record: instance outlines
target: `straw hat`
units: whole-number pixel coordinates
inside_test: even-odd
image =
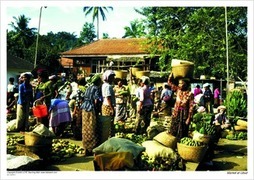
[[[222,105],[221,105],[216,109],[220,110],[221,109],[225,110],[226,108],[226,106]]]

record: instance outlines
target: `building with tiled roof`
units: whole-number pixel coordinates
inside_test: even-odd
[[[26,72],[31,72],[33,69],[33,64],[30,62],[24,59],[22,59],[18,57],[14,56],[9,52],[7,52],[7,83],[8,85],[8,80],[10,77],[14,77],[15,79],[15,83],[18,83],[18,77],[19,77],[21,73]]]
[[[146,38],[129,38],[127,39],[102,39],[80,47],[61,53],[61,61],[65,61],[64,59],[68,58],[73,60],[73,68],[74,72],[81,69],[85,70],[87,74],[101,72],[109,67],[113,69],[120,69],[125,70],[130,68],[134,66],[142,68],[144,70],[152,70],[158,68],[156,64],[156,59],[159,57],[150,58],[150,54],[147,50],[148,45],[146,43]]]

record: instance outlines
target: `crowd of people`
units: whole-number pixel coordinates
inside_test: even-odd
[[[115,122],[125,123],[128,118],[135,119],[135,134],[145,134],[150,124],[153,112],[157,113],[161,112],[166,116],[172,116],[171,128],[167,131],[179,139],[188,135],[189,128],[196,106],[203,106],[208,112],[212,112],[212,100],[213,94],[210,89],[208,84],[203,91],[198,84],[193,93],[190,89],[190,79],[174,79],[173,74],[169,75],[168,80],[162,87],[157,88],[147,75],[137,79],[133,78],[129,80],[116,78],[113,70],[106,70],[102,75],[98,73],[91,77],[77,81],[74,79],[68,81],[64,75],[59,76],[54,74],[49,74],[47,70],[43,69],[37,71],[37,79],[34,79],[32,74],[28,72],[20,75],[18,88],[13,85],[14,79],[10,78],[7,90],[7,108],[10,112],[12,108],[16,108],[16,131],[29,131],[30,128],[28,122],[29,117],[32,113],[32,108],[39,104],[44,104],[47,108],[47,116],[41,117],[37,117],[37,122],[43,124],[54,132],[56,136],[63,136],[65,128],[70,124],[74,139],[82,140],[83,146],[87,154],[91,154],[93,149],[100,143],[100,131],[98,123],[99,116],[105,116],[111,119],[109,130],[109,136],[114,136],[115,130]],[[214,99],[214,106],[218,106],[219,91],[215,88]],[[223,114],[221,114],[215,124],[222,122]],[[198,101],[195,98],[201,95]]]

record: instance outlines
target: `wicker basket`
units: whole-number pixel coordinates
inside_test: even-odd
[[[114,71],[116,76],[114,77],[117,78],[122,79],[126,79],[128,72],[124,70],[116,70]]]
[[[136,72],[141,70],[141,68],[137,67],[132,67],[131,70],[132,75],[135,76],[136,76]]]
[[[136,71],[135,75],[136,73],[136,78],[142,78],[140,77],[145,76],[149,77],[150,75],[150,71]]]
[[[172,66],[172,72],[174,76],[174,78],[191,78],[193,77],[194,69],[194,64],[179,64],[181,65]]]
[[[189,146],[184,144],[178,143],[177,144],[177,148],[178,152],[182,159],[187,160],[185,161],[197,162],[201,162],[203,159],[208,148],[207,146]]]
[[[193,135],[193,140],[205,143],[206,144],[210,144],[208,143],[212,140],[212,136],[210,135],[205,135],[198,132],[194,132]]]
[[[44,137],[32,132],[29,132],[24,134],[25,145],[27,146],[42,145],[48,145],[52,144],[52,137]]]
[[[19,142],[18,140],[16,147],[17,147],[17,151],[21,151],[28,154],[31,153],[33,153],[39,156],[39,158],[44,159],[46,159],[50,157],[52,150],[52,144],[38,145],[31,146],[25,145],[25,144],[24,140],[20,140]]]

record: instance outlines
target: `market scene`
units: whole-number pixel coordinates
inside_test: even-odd
[[[248,172],[248,112],[247,103],[248,97],[247,62],[246,56],[240,55],[243,60],[237,72],[229,74],[237,65],[227,66],[225,62],[218,62],[222,68],[203,59],[202,63],[193,56],[184,56],[182,52],[177,52],[174,56],[165,51],[165,46],[174,47],[163,43],[163,33],[158,35],[158,41],[144,37],[110,38],[99,38],[94,41],[73,48],[59,51],[57,56],[49,58],[56,58],[57,63],[46,64],[43,60],[43,53],[36,49],[35,62],[29,62],[15,54],[15,43],[8,43],[7,62],[6,123],[6,145],[7,171],[228,171],[239,171]],[[219,58],[207,51],[202,52],[202,56]],[[154,10],[147,7],[143,9],[143,13]],[[199,12],[200,8],[194,9],[195,13]],[[238,11],[233,8],[229,12]],[[163,8],[157,10],[163,12]]]

